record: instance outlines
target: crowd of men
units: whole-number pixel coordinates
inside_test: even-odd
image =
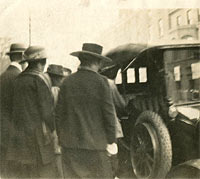
[[[116,155],[118,150],[117,145],[117,138],[123,137],[123,133],[117,117],[117,111],[123,111],[125,106],[125,102],[118,92],[113,80],[106,78],[98,73],[101,67],[103,62],[108,62],[112,59],[102,55],[102,46],[90,43],[84,43],[81,51],[72,52],[71,55],[77,57],[80,61],[80,65],[77,72],[71,74],[71,70],[60,65],[49,64],[46,72],[44,72],[47,59],[47,55],[45,49],[39,46],[31,46],[26,48],[21,44],[12,44],[8,53],[11,63],[5,72],[0,77],[0,90],[1,144],[1,178],[112,178],[114,177],[112,161],[112,156]]]

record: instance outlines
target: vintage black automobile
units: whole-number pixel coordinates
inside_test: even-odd
[[[168,177],[183,176],[183,165],[188,169],[187,176],[196,177],[200,175],[200,85],[200,44],[196,43],[194,44],[181,44],[156,46],[148,47],[142,44],[129,44],[120,46],[110,51],[106,55],[111,58],[113,62],[104,66],[101,73],[107,77],[115,79],[118,89],[127,101],[127,116],[121,116],[121,123],[125,137],[118,143],[127,151],[134,175],[138,178],[164,178],[168,173]],[[123,165],[129,160],[122,157],[124,161],[119,162]],[[181,176],[179,171],[182,171]]]

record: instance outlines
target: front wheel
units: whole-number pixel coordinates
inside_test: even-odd
[[[168,130],[165,125],[161,117],[157,114],[151,111],[145,111],[139,116],[136,122],[131,138],[131,144],[130,148],[131,160],[133,171],[137,178],[164,178],[170,169],[172,161],[172,153],[171,142]]]

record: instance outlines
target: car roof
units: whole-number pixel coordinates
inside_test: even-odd
[[[170,44],[160,45],[150,46],[144,49],[139,53],[137,54],[139,55],[135,56],[133,60],[131,60],[129,64],[125,67],[123,71],[124,71],[131,66],[131,65],[134,61],[138,61],[137,59],[146,54],[158,51],[159,50],[175,49],[183,48],[187,48],[200,47],[200,43],[178,43],[176,44],[172,43],[174,44]]]
[[[150,48],[165,49],[180,48],[195,47],[200,47],[200,43],[180,43],[176,44],[171,44],[161,45],[151,46]],[[148,50],[148,49],[149,48],[145,49]]]
[[[121,61],[121,64],[125,64],[125,68],[123,69],[127,69],[132,63],[132,62],[136,60],[140,57],[147,53],[155,52],[158,50],[172,49],[185,48],[200,47],[200,45],[199,41],[195,41],[188,42],[188,41],[186,42],[176,42],[165,44],[158,45],[154,44],[150,45],[140,44],[127,44],[118,46],[108,52],[107,52],[106,56],[112,58],[113,62],[120,61]],[[136,53],[128,53],[126,50],[125,53],[129,56],[127,60],[122,59],[124,58],[114,59],[120,57],[120,53],[118,57],[118,53],[115,52],[122,49],[127,46],[129,49],[131,46],[131,52],[132,50]],[[109,70],[109,68],[111,68],[117,64],[106,64],[103,69],[103,71],[105,70]],[[125,54],[123,53],[121,54],[123,55]],[[113,56],[114,58],[111,57]]]

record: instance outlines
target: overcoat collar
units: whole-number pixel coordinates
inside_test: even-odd
[[[82,70],[91,71],[97,73],[99,73],[94,70],[88,67],[84,66],[80,66],[79,65],[78,70]]]

